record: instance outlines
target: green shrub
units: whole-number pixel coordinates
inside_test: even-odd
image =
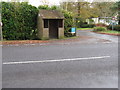
[[[95,27],[95,24],[89,24],[89,28],[91,28]]]
[[[94,20],[93,19],[89,19],[90,24],[94,23]]]
[[[113,29],[117,31],[120,31],[120,25],[115,25]]]
[[[120,31],[120,25],[114,25],[113,28],[113,30],[118,31]],[[107,29],[112,30],[112,25],[109,25],[107,28]]]
[[[38,9],[42,9],[49,10],[56,10],[58,7],[54,5],[50,7],[47,5],[42,5],[38,6]]]
[[[58,8],[58,7],[54,5],[52,6],[51,7],[52,10],[57,10]]]
[[[104,31],[108,30],[104,27],[94,27],[94,30],[92,30],[96,32],[99,31]]]
[[[84,24],[80,26],[82,27],[80,28],[92,28],[96,26],[93,24]]]
[[[33,39],[37,38],[37,32],[36,28],[37,24],[37,19],[38,9],[35,7],[30,5],[26,2],[21,2],[23,3],[17,2],[2,2],[2,21],[3,25],[2,29],[3,33],[3,38],[7,40],[22,40]]]
[[[86,22],[84,22],[84,24],[89,24]]]
[[[81,25],[81,28],[88,28],[90,26],[88,24],[85,24]]]
[[[112,25],[109,25],[108,27],[107,25],[107,29],[112,30]]]
[[[76,21],[76,27],[81,28],[82,26],[83,25],[87,23],[85,22],[83,22],[85,21],[81,18],[77,18]]]
[[[51,8],[47,5],[41,5],[37,7],[39,8],[37,9],[42,9],[49,10]]]
[[[65,11],[63,9],[62,13],[63,13],[65,18],[64,21],[64,29],[65,29],[64,33],[66,37],[69,37],[73,35],[70,33],[71,26],[72,28],[74,23],[73,20],[73,14],[71,12]]]

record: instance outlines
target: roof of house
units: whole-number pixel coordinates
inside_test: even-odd
[[[44,19],[64,19],[64,15],[60,12],[56,10],[40,10],[38,15]]]

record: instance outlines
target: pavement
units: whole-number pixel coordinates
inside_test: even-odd
[[[2,53],[3,51],[2,59],[3,57],[2,76],[2,87],[5,88],[118,88],[118,36],[114,36],[108,35],[98,34],[94,33],[89,30],[84,31],[78,30],[77,33],[78,38],[74,39],[62,40],[56,40],[52,42],[46,43],[27,44],[19,45],[3,45],[3,48]]]

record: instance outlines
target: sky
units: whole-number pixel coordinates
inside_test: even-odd
[[[73,2],[74,1],[74,2],[78,0],[19,0],[20,1],[28,1],[29,3],[30,4],[37,7],[40,5],[41,5],[46,2],[47,5],[59,5],[59,2],[65,2],[65,1],[69,2]],[[120,1],[118,0],[95,0],[97,2],[103,2],[103,1],[107,2],[116,1]],[[17,0],[1,0],[4,1],[17,1]],[[94,0],[85,0],[86,1],[92,2]],[[80,1],[81,3],[83,0],[79,0]]]
[[[78,0],[34,0],[36,1],[32,0],[29,0],[29,3],[35,6],[39,6],[41,3],[43,1],[50,2],[47,4],[52,5],[59,5],[60,2],[76,2]],[[85,0],[91,2],[94,0]],[[84,0],[79,0],[80,2]]]
[[[59,5],[59,2],[63,0],[3,0],[1,0],[6,2],[15,1],[28,1],[29,3],[30,4],[37,7],[38,6],[40,5],[45,1],[48,3],[46,4],[53,5]]]
[[[38,5],[42,4],[42,2],[46,1],[46,4],[53,5],[59,5],[59,0],[29,0],[29,3],[35,6],[40,6]]]

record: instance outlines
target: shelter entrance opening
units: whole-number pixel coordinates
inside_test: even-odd
[[[52,19],[53,20],[49,20],[49,37],[52,38],[58,38],[58,20]]]

